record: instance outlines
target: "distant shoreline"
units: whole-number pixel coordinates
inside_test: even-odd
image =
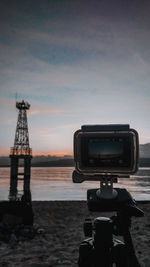
[[[74,159],[72,158],[67,159],[65,158],[58,158],[60,159],[45,161],[36,161],[38,162],[34,161],[33,164],[31,161],[31,167],[74,167]],[[150,167],[150,158],[140,158],[139,163],[139,167]],[[8,165],[8,161],[7,163],[0,163],[0,168],[9,167],[10,167],[10,162]]]
[[[50,160],[49,157],[33,157],[32,161],[31,162],[31,167],[74,167],[74,160],[73,158],[69,158],[61,157],[60,158],[54,157],[50,157]],[[139,167],[150,167],[150,158],[140,158],[139,163]],[[0,160],[0,168],[9,167],[10,167],[10,162],[9,158],[5,158],[5,162],[4,160]],[[20,166],[21,168],[21,165]]]

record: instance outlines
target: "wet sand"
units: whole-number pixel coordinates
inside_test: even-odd
[[[78,250],[80,242],[84,239],[83,230],[83,223],[85,218],[89,217],[94,218],[101,215],[111,215],[106,213],[90,213],[87,208],[86,201],[33,201],[33,208],[35,217],[34,220],[34,228],[39,227],[39,232],[33,239],[24,241],[5,243],[0,241],[0,267],[38,267],[53,267],[51,266],[60,267],[77,267]],[[145,216],[141,218],[133,218],[131,231],[134,242],[135,249],[142,267],[150,267],[150,202],[138,204],[139,208],[143,209]]]

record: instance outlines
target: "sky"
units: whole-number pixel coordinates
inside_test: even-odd
[[[127,123],[138,131],[141,144],[150,142],[150,32],[150,2],[145,0],[92,0],[40,0],[17,0],[0,0],[0,7],[0,126],[0,155],[9,155],[9,149],[13,146],[18,113],[15,107],[15,102],[23,99],[29,102],[31,106],[28,112],[28,121],[30,145],[34,154],[50,154],[61,155],[71,154],[73,150],[73,133],[84,124],[100,124],[115,123],[120,124]]]

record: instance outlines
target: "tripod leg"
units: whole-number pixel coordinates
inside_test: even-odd
[[[111,257],[109,248],[104,248],[102,247],[98,250],[96,250],[93,244],[93,240],[94,239],[90,238],[85,240],[80,244],[79,251],[79,255],[78,266],[81,267],[110,267],[112,266],[110,258]],[[123,267],[125,266],[120,266]]]
[[[116,264],[116,267],[128,267],[128,263],[127,252],[125,244],[119,240],[115,239],[114,240],[114,245],[112,249],[112,262]]]
[[[137,267],[141,267],[141,265],[140,265],[138,260],[136,256],[133,244],[130,232],[128,228],[126,229],[124,229],[124,235],[123,233],[124,239],[124,240],[126,247],[129,260],[129,265],[127,266]]]
[[[128,210],[127,209],[125,213],[123,209],[121,212],[120,210],[117,214],[118,221],[119,231],[121,234],[123,236],[126,249],[126,251],[128,262],[127,267],[131,267],[129,266],[136,267],[141,267],[135,253],[135,251],[131,236],[129,229],[131,225],[131,216]]]
[[[93,242],[92,238],[89,238],[85,240],[80,244],[79,251],[79,255],[78,266],[81,267],[91,267],[93,262]]]

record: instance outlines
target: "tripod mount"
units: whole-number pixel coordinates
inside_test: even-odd
[[[106,177],[100,177],[100,182],[101,186],[100,189],[89,189],[87,192],[87,201],[88,209],[93,212],[116,212],[116,214],[109,218],[105,217],[100,217],[96,218],[93,223],[90,219],[86,219],[84,225],[84,232],[86,239],[80,244],[79,253],[79,262],[78,260],[79,267],[109,267],[113,266],[120,267],[140,267],[140,265],[135,254],[135,252],[130,232],[129,230],[131,226],[131,219],[133,216],[140,217],[144,215],[143,211],[136,206],[136,203],[129,192],[125,189],[115,188],[113,190],[113,181],[117,182],[117,177],[108,176]],[[123,237],[123,241],[117,240],[113,235],[118,235]]]

